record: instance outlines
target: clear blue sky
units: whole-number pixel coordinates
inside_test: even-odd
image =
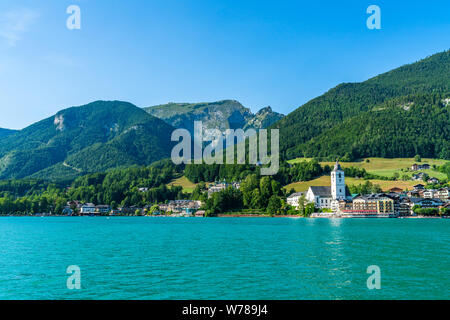
[[[170,102],[192,102],[236,99],[254,111],[269,104],[276,111],[287,113],[340,83],[361,81],[399,66],[450,48],[450,0],[422,1],[380,1],[376,0],[304,1],[187,0],[181,1],[119,0],[1,0],[0,6],[0,127],[21,128],[51,115],[61,109],[101,99],[129,101],[141,107]],[[81,7],[81,30],[67,30],[66,25],[66,9],[71,3]],[[367,6],[375,4],[381,8],[381,30],[370,30],[366,28]]]

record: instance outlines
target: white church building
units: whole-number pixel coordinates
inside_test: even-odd
[[[332,211],[337,211],[339,207],[339,200],[348,200],[352,198],[348,191],[345,184],[345,177],[344,172],[340,165],[338,161],[337,161],[331,174],[331,186],[310,186],[306,194],[306,200],[311,203],[314,203],[316,207],[322,209],[326,208],[328,209],[332,209]]]

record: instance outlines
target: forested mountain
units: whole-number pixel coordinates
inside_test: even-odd
[[[450,94],[446,96],[439,94],[429,94],[427,95],[414,95],[392,99],[381,105],[346,120],[302,145],[302,152],[309,157],[322,157],[335,158],[345,155],[351,159],[355,159],[372,156],[389,158],[398,157],[408,157],[418,154],[424,157],[450,159]]]
[[[171,134],[175,127],[188,128],[192,133],[194,121],[201,120],[207,128],[264,128],[268,126],[280,129],[280,149],[284,158],[293,158],[298,156],[335,158],[344,156],[354,158],[374,156],[379,157],[411,157],[419,153],[422,157],[450,158],[449,132],[450,84],[450,50],[399,68],[360,83],[345,83],[312,100],[285,117],[267,107],[254,114],[235,100],[226,100],[212,103],[182,104],[173,103],[142,109],[126,102],[116,101],[97,101],[84,106],[65,109],[50,117],[19,131],[0,129],[0,179],[31,177],[37,179],[68,180],[85,173],[102,172],[112,168],[149,164],[157,160],[170,157],[172,147]]]
[[[172,145],[170,138],[173,128],[161,120],[150,115],[141,109],[127,102],[115,101],[97,101],[81,107],[74,107],[60,111],[54,116],[41,121],[0,139],[0,178],[21,178],[31,176],[35,178],[69,178],[83,173],[103,171],[114,167],[149,164],[154,161],[170,156]]]
[[[373,78],[361,83],[348,83],[340,84],[323,95],[312,100],[299,108],[273,125],[272,128],[279,128],[281,136],[280,143],[280,148],[285,158],[292,158],[304,156],[304,144],[312,139],[321,135],[339,125],[343,128],[342,122],[371,110],[389,100],[395,98],[415,94],[450,93],[450,51],[436,54],[418,62],[401,67]],[[331,154],[343,154],[339,144],[326,143],[325,138],[320,141],[325,144],[320,146],[315,142],[318,138],[313,140],[309,145],[319,146],[319,150],[315,151],[311,148],[307,150],[308,155]],[[400,157],[400,153],[394,153],[383,150],[383,145],[372,146],[369,156],[380,156],[387,154]],[[358,135],[354,132],[354,136],[346,137],[347,143],[358,144]],[[381,143],[390,141],[389,128],[383,140],[372,140],[372,143]],[[389,122],[383,123],[383,127],[377,127],[381,133],[385,127],[389,127]],[[406,140],[408,132],[397,132],[397,134],[403,134]],[[344,126],[353,125],[350,119]],[[377,117],[379,113],[375,113],[370,116]],[[435,153],[431,156],[440,156]],[[382,112],[379,116],[386,115]],[[329,137],[333,136],[330,131]]]
[[[16,132],[15,130],[0,128],[0,139],[7,136],[12,134]]]
[[[188,130],[193,134],[194,121],[202,121],[205,128],[216,128],[222,131],[227,129],[246,128],[265,128],[269,126],[282,118],[282,114],[275,112],[269,107],[261,109],[258,113],[254,114],[237,101],[233,100],[224,100],[222,101],[207,103],[171,103],[145,108],[148,113],[165,121],[169,124],[177,128],[184,128]]]

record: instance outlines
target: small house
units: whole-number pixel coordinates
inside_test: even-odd
[[[204,217],[205,215],[205,211],[203,210],[199,210],[195,212],[195,217]]]
[[[111,209],[109,205],[97,205],[96,208],[96,212],[100,214],[107,214],[109,213]]]
[[[298,208],[299,206],[299,202],[302,197],[305,197],[304,199],[306,200],[306,192],[296,192],[287,197],[287,203],[293,207]]]
[[[81,214],[85,215],[86,214],[94,214],[96,209],[95,205],[91,203],[87,203],[82,205],[80,210]]]
[[[427,180],[428,185],[429,184],[439,184],[440,181],[436,178],[433,177]]]

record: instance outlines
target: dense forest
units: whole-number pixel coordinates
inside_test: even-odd
[[[12,130],[8,129],[0,128],[0,138],[5,137],[14,133],[15,133],[15,130]]]
[[[31,177],[36,179],[43,178],[55,180],[68,180],[80,175],[93,172],[99,172],[118,167],[128,167],[134,165],[145,165],[170,156],[170,152],[173,145],[170,138],[174,128],[164,122],[150,115],[143,110],[127,102],[115,101],[97,101],[87,105],[65,109],[59,112],[54,116],[43,120],[23,129],[7,135],[0,135],[0,179]]]
[[[317,146],[316,140],[330,130],[337,126],[343,126],[342,122],[347,120],[346,125],[359,121],[368,117],[367,113],[391,99],[412,95],[441,93],[449,95],[450,91],[450,50],[432,56],[418,62],[404,66],[373,78],[361,83],[345,83],[337,86],[323,95],[312,100],[299,108],[272,126],[280,129],[280,148],[283,157],[289,159],[304,156],[305,144],[310,141],[312,145]],[[380,120],[372,123],[375,129],[381,134],[388,130],[383,139],[371,141],[374,145],[371,150],[360,150],[369,151],[371,156],[383,156],[383,153],[389,156],[398,156],[402,155],[415,156],[414,149],[396,150],[385,150],[387,144],[391,144],[390,140],[391,136],[388,127],[390,122],[384,122]],[[338,147],[330,143],[322,147],[317,153],[324,153],[324,149],[328,147],[327,154],[345,155]],[[421,144],[420,148],[428,149],[426,153],[437,157],[441,157],[441,151],[437,152],[438,146]],[[346,141],[353,139],[352,144],[356,145],[358,136],[355,132],[347,132],[352,135]],[[405,140],[409,139],[407,131],[403,132],[396,131],[399,134],[403,133]],[[315,153],[312,147],[307,150],[310,155]],[[373,117],[379,115],[374,113]],[[430,149],[434,149],[432,153]]]
[[[186,166],[184,172],[186,177],[192,182],[197,183],[202,181],[207,182],[234,181],[243,181],[248,175],[253,174],[260,175],[260,167],[253,165],[239,165],[217,164],[210,165],[204,164],[191,164]],[[313,159],[310,161],[304,161],[294,164],[290,164],[284,161],[283,160],[280,164],[279,172],[272,177],[283,185],[285,185],[297,181],[308,181],[327,173],[331,171],[330,166],[321,167],[317,159]]]
[[[317,157],[334,159],[340,156],[348,155],[351,160],[373,156],[388,158],[403,157],[412,157],[417,154],[430,158],[450,159],[450,104],[447,96],[440,94],[428,94],[426,95],[412,95],[393,99],[376,107],[370,111],[362,113],[345,121],[302,145],[302,153],[308,157]]]
[[[272,214],[298,214],[298,211],[293,210],[286,202],[286,191],[279,182],[272,177],[266,176],[262,177],[256,174],[249,174],[242,182],[239,190],[230,187],[220,192],[213,193],[209,199],[205,193],[202,193],[203,184],[198,185],[194,191],[193,196],[205,202],[204,207],[206,210],[207,215],[211,215],[239,210],[239,211],[254,212]]]
[[[114,208],[121,206],[142,206],[174,199],[181,199],[185,197],[181,187],[168,187],[167,183],[172,180],[175,175],[179,174],[180,168],[175,167],[170,161],[161,161],[146,167],[133,167],[125,169],[114,169],[104,173],[96,173],[85,175],[74,180],[70,186],[46,182],[42,180],[14,180],[0,181],[0,214],[49,212],[60,213],[68,200],[75,200],[83,202],[90,202],[96,204],[107,204]],[[139,188],[145,188],[143,192]]]

